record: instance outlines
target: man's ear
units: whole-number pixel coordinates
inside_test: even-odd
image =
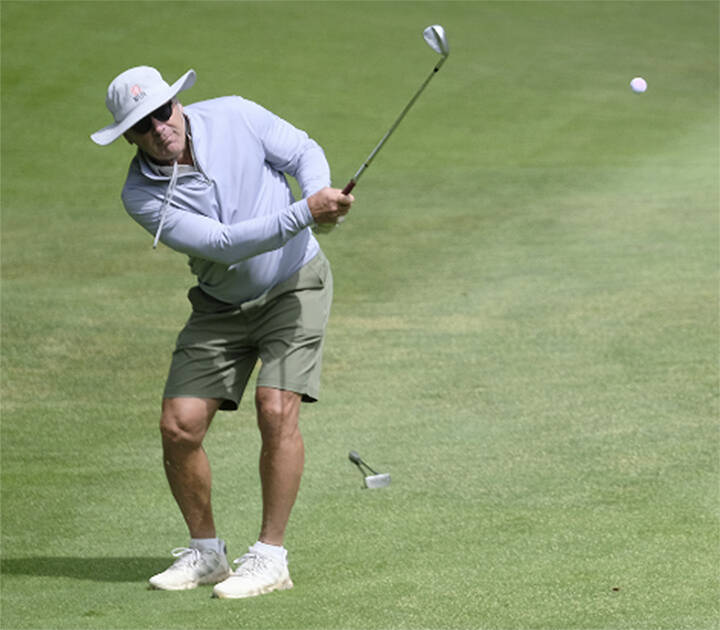
[[[124,135],[123,136],[127,142],[131,145],[135,144],[131,139],[129,136],[130,135],[126,132],[122,134]]]

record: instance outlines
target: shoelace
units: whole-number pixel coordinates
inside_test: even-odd
[[[194,548],[179,547],[172,550],[171,553],[174,557],[178,558],[172,566],[176,568],[180,568],[185,566],[197,564],[201,558],[201,550]]]
[[[259,575],[272,564],[272,561],[267,557],[257,553],[250,552],[234,560],[233,563],[239,565],[233,573],[234,576],[255,575]]]

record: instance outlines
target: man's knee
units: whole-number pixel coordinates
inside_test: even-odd
[[[219,405],[219,401],[211,399],[187,398],[169,398],[163,400],[160,428],[163,444],[169,446],[191,448],[201,445],[211,421]]]
[[[293,392],[269,388],[259,387],[256,392],[256,404],[258,423],[263,438],[269,438],[282,437],[295,434],[300,430],[298,425],[301,396]]]

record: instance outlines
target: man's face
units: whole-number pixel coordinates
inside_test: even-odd
[[[181,104],[176,102],[172,106],[172,113],[166,122],[159,120],[150,115],[150,128],[146,133],[141,133],[132,128],[125,133],[126,139],[132,144],[136,145],[154,161],[161,164],[170,164],[182,157],[186,146],[185,121]]]

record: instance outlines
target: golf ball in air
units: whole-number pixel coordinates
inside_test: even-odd
[[[647,88],[647,83],[645,79],[641,77],[636,77],[631,80],[630,85],[631,89],[636,93],[644,93]]]

